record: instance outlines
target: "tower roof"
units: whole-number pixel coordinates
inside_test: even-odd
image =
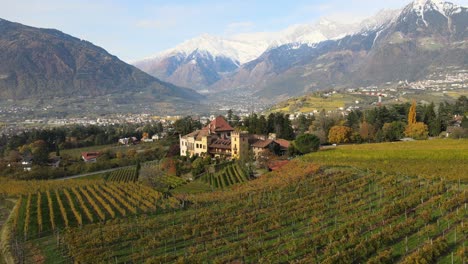
[[[204,129],[210,131],[211,133],[224,132],[231,132],[235,130],[229,125],[229,124],[222,116],[218,116],[207,125]]]

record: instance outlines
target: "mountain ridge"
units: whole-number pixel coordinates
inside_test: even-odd
[[[42,98],[79,96],[98,96],[107,94],[132,91],[137,92],[148,89],[161,94],[162,101],[166,97],[179,97],[188,100],[196,100],[201,98],[197,93],[191,90],[170,85],[147,74],[131,65],[125,63],[102,48],[95,45],[88,41],[77,38],[55,29],[36,28],[18,23],[0,19],[0,96],[4,99],[11,99],[20,100],[33,97]]]
[[[466,8],[447,2],[428,0],[416,0],[399,9],[391,10],[384,10],[357,23],[348,25],[346,29],[331,35],[321,34],[321,30],[313,31],[321,24],[326,25],[328,21],[324,18],[313,25],[294,25],[285,30],[290,32],[283,39],[269,35],[263,38],[270,38],[270,42],[264,52],[254,59],[243,63],[236,67],[237,61],[232,61],[232,67],[225,71],[220,72],[211,67],[202,68],[185,65],[191,62],[186,60],[171,65],[172,69],[184,69],[179,71],[165,72],[167,64],[153,61],[153,69],[136,64],[140,68],[161,79],[176,82],[185,80],[194,73],[197,78],[185,81],[184,85],[192,83],[196,89],[214,91],[237,88],[257,91],[267,89],[279,91],[271,93],[267,91],[258,95],[269,94],[276,96],[291,96],[316,89],[341,88],[351,85],[371,85],[383,81],[391,81],[404,80],[415,76],[423,78],[429,72],[431,67],[447,65],[442,57],[452,58],[456,65],[460,65],[460,58],[466,57],[462,48],[454,46],[456,41],[465,41],[467,35]],[[436,58],[435,62],[422,59],[412,53],[418,52],[428,57]],[[373,70],[369,65],[375,65],[378,58],[383,62]],[[399,70],[396,64],[396,58],[403,61]],[[394,57],[381,54],[396,52]],[[330,28],[336,27],[337,23],[331,22]],[[204,81],[208,76],[215,76],[209,81]],[[402,13],[406,14],[403,22],[400,18]],[[205,60],[201,65],[211,64]],[[323,71],[313,70],[315,66]],[[212,57],[211,61],[216,61],[216,57]],[[398,27],[390,28],[397,23]],[[413,65],[408,59],[414,60]],[[293,88],[285,89],[288,85]],[[384,66],[386,60],[389,65]],[[155,69],[162,69],[158,73]],[[454,57],[451,53],[458,54]],[[424,68],[418,71],[418,67]]]
[[[439,68],[448,69],[452,67],[462,68],[466,65],[467,51],[466,47],[467,39],[467,25],[468,17],[466,8],[454,5],[445,4],[444,15],[440,14],[435,8],[428,8],[424,11],[426,23],[422,22],[422,16],[413,9],[413,3],[409,3],[400,13],[381,26],[349,35],[339,40],[328,40],[311,47],[306,45],[284,45],[263,54],[257,59],[244,65],[234,73],[226,77],[210,88],[215,91],[236,88],[251,90],[260,97],[283,99],[321,89],[336,89],[357,87],[424,78]],[[431,5],[432,1],[426,4]]]
[[[188,40],[173,48],[132,63],[144,71],[158,78],[183,86],[191,85],[196,89],[203,89],[224,78],[226,74],[232,73],[242,65],[258,58],[262,53],[285,44],[293,43],[313,45],[322,41],[340,37],[354,31],[359,27],[358,23],[346,24],[326,19],[322,19],[313,24],[301,24],[293,25],[281,31],[260,34],[259,36],[254,33],[239,34],[229,38],[222,38],[205,34],[195,38]],[[194,62],[187,59],[191,56],[197,57],[196,64],[201,66],[194,66]],[[203,65],[209,65],[225,69],[220,71],[213,68],[208,69]],[[231,64],[227,69],[219,66],[220,65]]]

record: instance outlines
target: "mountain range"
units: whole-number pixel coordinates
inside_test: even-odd
[[[468,17],[467,8],[450,3],[431,0],[417,0],[398,10],[384,10],[374,16],[357,23],[343,24],[323,19],[312,25],[297,25],[276,33],[247,34],[235,36],[229,39],[205,35],[186,42],[170,50],[134,63],[139,68],[163,80],[200,90],[215,92],[230,89],[246,89],[262,97],[267,97],[273,100],[299,95],[319,89],[342,88],[376,85],[392,82],[420,80],[435,72],[441,73],[455,69],[465,69],[468,64]]]
[[[189,101],[195,101],[202,98],[199,94],[190,89],[178,87],[160,80],[122,61],[105,50],[87,41],[76,38],[54,29],[46,29],[36,28],[0,19],[0,98],[17,100],[28,99],[39,99],[59,97],[67,98],[82,96],[94,97],[112,94],[147,91],[154,95],[154,100],[162,100],[177,99]]]

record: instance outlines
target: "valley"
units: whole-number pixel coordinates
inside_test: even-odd
[[[335,150],[325,150],[293,160],[279,171],[268,173],[255,180],[235,185],[225,190],[195,194],[176,193],[175,207],[164,206],[164,199],[154,205],[160,209],[153,213],[132,213],[130,205],[124,202],[138,185],[113,183],[103,183],[99,180],[73,182],[67,181],[56,184],[41,184],[43,207],[37,208],[38,195],[30,196],[20,183],[11,188],[3,182],[1,192],[23,194],[22,205],[17,213],[30,215],[27,230],[23,221],[18,222],[19,239],[26,239],[24,248],[18,249],[26,262],[41,258],[48,262],[50,257],[64,261],[112,261],[120,263],[131,261],[196,262],[209,258],[216,262],[235,261],[251,262],[279,260],[283,261],[330,262],[341,260],[361,259],[379,263],[411,263],[423,260],[440,263],[461,262],[464,257],[463,243],[466,239],[463,229],[463,221],[466,217],[464,190],[467,178],[460,179],[459,171],[449,167],[438,171],[434,176],[418,173],[419,177],[413,177],[410,172],[399,167],[386,167],[387,162],[399,162],[396,155],[373,160],[353,154],[367,150],[368,145],[354,147],[340,146]],[[424,156],[423,163],[410,159],[406,166],[416,172],[435,162],[439,162],[439,157],[430,153],[443,145],[446,152],[458,151],[445,158],[458,164],[457,159],[466,159],[467,140],[436,140],[415,143],[407,142],[369,146],[381,153],[407,152],[411,155],[417,155],[410,150],[415,148]],[[61,235],[49,232],[51,208],[55,211],[54,221],[58,227],[64,223],[62,219],[68,219],[70,227]],[[115,213],[116,218],[99,223],[88,223],[90,218],[109,217]],[[348,162],[345,153],[357,161],[359,168]],[[101,205],[92,201],[89,196],[101,197]],[[77,198],[80,192],[88,197],[83,203]],[[66,206],[60,207],[59,196],[63,203],[74,203],[74,207]],[[47,208],[48,192],[53,194]],[[77,216],[83,217],[83,226],[78,222]],[[37,233],[41,222],[44,232]],[[316,159],[325,155],[331,158]],[[340,156],[341,161],[333,161]]]
[[[199,1],[86,1],[19,0],[3,3],[0,13],[0,263],[396,263],[409,264],[426,263],[463,264],[467,263],[468,111],[468,11],[465,1],[413,0],[401,6],[395,1]]]

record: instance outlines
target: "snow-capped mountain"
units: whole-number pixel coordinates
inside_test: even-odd
[[[261,47],[258,47],[255,41],[250,41],[247,39],[234,38],[230,39],[214,36],[207,34],[202,34],[204,35],[186,41],[172,49],[167,50],[143,60],[162,58],[177,55],[188,57],[191,54],[196,51],[201,54],[209,55],[215,58],[218,57],[223,57],[231,59],[236,62],[244,63],[255,58],[265,50]]]
[[[342,23],[325,18],[324,18],[313,24],[302,24],[290,26],[286,29],[275,34],[275,39],[269,44],[269,49],[275,48],[284,45],[289,44],[300,45],[305,44],[311,46],[323,41],[341,38],[358,30],[360,26],[359,23]]]
[[[359,23],[348,24],[335,22],[329,19],[322,19],[314,24],[293,25],[281,31],[240,34],[228,38],[224,38],[205,34],[184,42],[176,47],[134,63],[134,65],[156,77],[175,84],[202,90],[221,79],[227,73],[231,73],[244,64],[257,58],[266,51],[287,44],[301,45],[306,44],[311,46],[325,40],[336,39],[359,30]]]
[[[468,34],[468,15],[467,8],[448,3],[431,0],[422,1],[418,0],[409,4],[401,10],[391,11],[384,11],[362,22],[356,31],[341,38],[325,40],[313,45],[304,44],[300,45],[287,44],[270,49],[255,60],[243,65],[233,74],[226,76],[210,88],[214,90],[230,89],[234,87],[252,90],[265,98],[282,98],[299,95],[319,89],[344,88],[377,85],[404,80],[414,81],[425,78],[432,73],[454,69],[466,69]]]
[[[361,22],[359,26],[359,30],[354,33],[360,33],[367,32],[380,29],[385,27],[391,24],[391,22],[395,20],[401,12],[403,10],[399,9],[385,9],[380,11],[375,15],[371,17],[365,19]]]
[[[264,32],[240,34],[227,38],[205,35],[189,40],[169,50],[135,63],[137,67],[161,79],[182,86],[198,89],[226,89],[243,87],[249,89],[278,89],[275,93],[287,95],[294,92],[281,90],[285,80],[289,80],[288,88],[301,93],[321,87],[326,88],[341,82],[349,84],[351,80],[358,85],[374,82],[413,79],[426,75],[431,65],[453,63],[458,65],[462,59],[466,57],[466,48],[462,48],[468,36],[468,22],[466,8],[451,3],[434,0],[416,0],[400,10],[383,10],[375,15],[361,21],[352,23],[341,23],[328,19],[323,19],[311,24],[294,25],[277,32]],[[442,55],[452,58],[452,54],[458,54],[452,59],[443,59]]]

